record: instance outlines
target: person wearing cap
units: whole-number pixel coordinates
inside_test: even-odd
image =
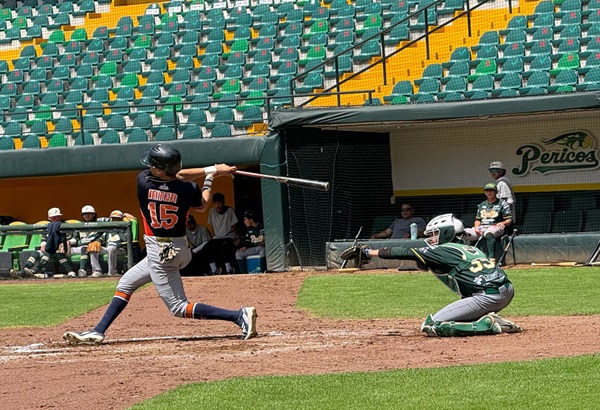
[[[209,266],[204,254],[200,252],[203,248],[211,239],[211,235],[208,229],[201,224],[198,224],[194,216],[190,214],[187,216],[186,225],[186,236],[192,255],[190,263],[181,270],[181,274],[185,276],[204,275],[208,273]]]
[[[118,256],[126,254],[126,250],[123,247],[127,240],[125,232],[119,231],[109,231],[104,234],[104,243],[106,243],[106,247],[101,247],[100,254],[107,254],[107,259],[108,269],[107,276],[118,276],[117,266]],[[115,222],[122,222],[126,218],[129,220],[137,220],[134,216],[128,213],[124,213],[119,210],[113,210],[110,214],[108,218],[99,218],[98,221]]]
[[[257,255],[261,258],[261,261],[264,265],[265,251],[265,246],[264,229],[263,225],[252,210],[248,210],[244,213],[244,217],[243,221],[246,229],[245,236],[241,239],[239,247],[235,255],[238,266],[243,274],[248,271],[246,261],[246,257]],[[264,266],[261,266],[261,271],[264,271]]]
[[[60,231],[62,213],[59,208],[54,207],[49,209],[47,214],[49,222],[47,226],[47,231],[42,237],[40,251],[33,252],[26,262],[22,271],[16,271],[11,275],[14,277],[27,277],[48,278],[54,275],[45,272],[45,266],[54,254],[58,260],[60,265],[67,273],[68,278],[77,276],[69,262],[67,255],[69,246],[66,233]]]
[[[104,244],[104,233],[95,231],[85,231],[75,231],[74,237],[70,240],[71,248],[71,253],[75,255],[80,255],[79,268],[77,275],[79,277],[87,277],[86,267],[89,260],[92,266],[92,277],[102,277],[102,269],[99,260],[99,256],[101,249]],[[81,208],[82,223],[93,223],[97,222],[97,214],[95,208],[90,205],[86,205]],[[101,246],[96,246],[100,251],[92,251],[88,249],[89,245],[93,242],[99,242]]]
[[[494,161],[490,163],[489,170],[491,177],[496,181],[494,181],[497,187],[498,193],[498,197],[502,199],[508,203],[511,209],[513,224],[516,220],[516,201],[511,182],[509,180],[506,176],[506,171],[505,167],[503,163],[499,161]]]
[[[486,200],[480,203],[478,207],[473,228],[464,229],[469,241],[475,241],[477,246],[485,238],[485,245],[482,250],[488,257],[492,263],[496,263],[496,243],[504,233],[508,226],[512,225],[512,216],[510,207],[508,203],[497,196],[497,186],[493,183],[489,183],[484,186],[484,191],[486,196]]]

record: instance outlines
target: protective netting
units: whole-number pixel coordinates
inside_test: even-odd
[[[455,193],[443,194],[427,192],[421,195],[409,194],[394,196],[392,177],[420,180],[424,186],[429,175],[408,168],[405,175],[400,175],[392,168],[391,147],[400,138],[397,134],[375,133],[331,131],[308,128],[300,129],[287,128],[286,133],[288,176],[328,181],[332,184],[330,192],[322,192],[299,188],[289,188],[290,236],[298,264],[302,266],[324,266],[326,262],[325,253],[325,242],[354,238],[362,226],[361,239],[366,239],[390,226],[394,219],[399,218],[402,204],[411,204],[415,215],[428,220],[437,215],[451,212],[463,220],[466,226],[472,226],[479,203],[485,200],[483,185],[478,189],[457,189]],[[516,192],[518,218],[515,225],[520,234],[571,233],[600,231],[600,204],[598,192],[589,183],[581,190],[558,190],[559,184],[545,189],[541,187],[518,187],[521,191],[526,188],[532,192]],[[445,169],[429,162],[429,174],[454,174],[456,180],[487,172],[487,163],[467,172],[462,172],[447,160]],[[480,155],[490,147],[482,143],[472,155]],[[479,187],[478,181],[473,184],[467,186]],[[417,161],[425,161],[421,155]],[[405,138],[402,143],[410,142]]]

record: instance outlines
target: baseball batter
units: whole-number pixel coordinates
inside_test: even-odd
[[[147,256],[123,275],[118,283],[115,294],[99,323],[92,330],[81,332],[66,332],[62,337],[70,344],[99,344],[104,340],[106,331],[127,305],[132,294],[143,285],[152,282],[161,298],[174,316],[186,318],[227,320],[241,327],[243,340],[247,340],[257,335],[256,326],[256,309],[252,307],[243,307],[238,310],[228,310],[200,303],[188,303],[179,270],[191,261],[191,255],[186,238],[186,219],[189,209],[205,210],[205,205],[210,196],[213,176],[235,173],[236,167],[223,164],[202,168],[182,169],[180,153],[168,144],[159,143],[141,157],[141,163],[150,168],[137,175],[137,191],[144,230]],[[192,180],[205,178],[202,190]]]
[[[496,314],[510,304],[514,295],[513,286],[502,269],[491,262],[481,250],[473,246],[456,243],[463,238],[464,224],[450,213],[434,217],[428,224],[425,231],[427,246],[422,248],[387,247],[377,250],[361,245],[345,250],[341,257],[345,259],[360,258],[367,262],[373,257],[388,259],[415,260],[419,268],[432,271],[434,275],[462,298],[445,307],[436,313],[427,317],[420,329],[429,336],[464,336],[522,332],[521,328]]]

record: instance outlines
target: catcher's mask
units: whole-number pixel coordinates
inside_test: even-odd
[[[164,171],[171,176],[175,176],[182,168],[182,161],[180,152],[169,145],[164,143],[158,143],[148,151],[144,153],[140,159],[140,161],[143,165],[160,169]]]
[[[464,233],[464,224],[460,219],[456,218],[450,213],[446,214],[440,215],[432,219],[427,225],[424,234],[429,237],[425,241],[430,245],[439,245],[461,239]]]

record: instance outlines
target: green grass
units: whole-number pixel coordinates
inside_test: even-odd
[[[301,376],[243,378],[186,385],[134,406],[135,410],[152,410],[182,408],[207,409],[415,409],[597,409],[597,376],[600,371],[600,355],[521,362],[423,369],[412,369],[382,372]],[[406,274],[363,274],[351,275],[325,275],[306,278],[300,292],[297,306],[314,315],[341,318],[422,318],[457,298],[430,273]],[[0,327],[53,325],[106,304],[114,292],[115,281],[72,282],[68,281],[44,281],[39,283],[0,284]],[[515,301],[504,311],[507,316],[600,314],[600,288],[597,284],[600,268],[537,268],[533,269],[507,269],[508,274],[516,289]]]
[[[501,364],[458,366],[430,369],[413,369],[381,372],[306,376],[264,377],[234,379],[217,382],[192,384],[184,386],[132,407],[136,410],[199,409],[318,409],[322,410],[353,409],[528,409],[594,409],[598,407],[597,390],[597,376],[600,371],[600,356],[595,355]]]
[[[423,317],[438,310],[447,304],[457,299],[457,296],[430,273],[400,274],[365,274],[348,275],[327,275],[310,277],[305,280],[300,291],[297,306],[317,316],[340,318],[406,318]],[[555,315],[600,314],[600,288],[597,284],[600,268],[555,268],[534,269],[507,269],[507,274],[515,288],[515,297],[509,307],[503,310],[504,314],[520,316],[540,315],[551,316]]]
[[[116,281],[97,281],[81,282],[59,281],[45,281],[38,283],[0,284],[0,327],[45,326],[55,325],[109,303],[115,289]]]

